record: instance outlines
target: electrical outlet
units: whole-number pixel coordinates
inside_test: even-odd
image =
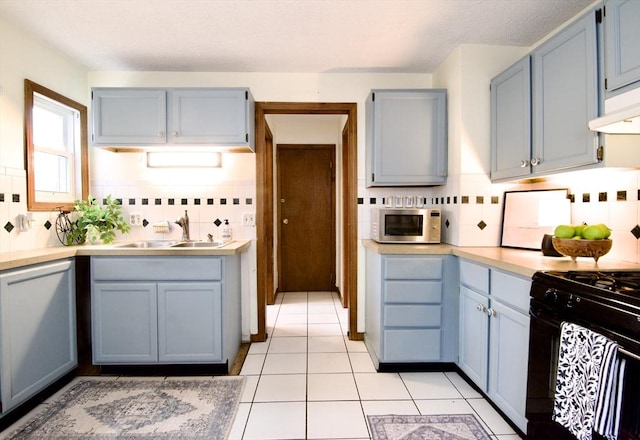
[[[242,224],[243,226],[254,227],[255,225],[255,214],[253,213],[244,213],[242,216]]]
[[[131,213],[130,216],[130,222],[131,226],[142,226],[143,221],[142,216],[140,213]]]

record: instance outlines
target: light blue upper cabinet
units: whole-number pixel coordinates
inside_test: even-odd
[[[91,140],[94,145],[149,145],[166,143],[166,90],[149,88],[94,88],[92,92],[92,133]]]
[[[93,88],[92,93],[92,144],[98,146],[116,146],[120,148],[156,145],[190,145],[222,147],[232,151],[255,151],[254,135],[255,104],[248,88],[181,88],[163,89],[129,88]]]
[[[529,55],[496,77],[491,82],[491,180],[528,176],[530,172],[531,142],[531,84],[530,57]]]
[[[605,5],[604,24],[605,46],[606,88],[607,92],[613,91],[640,80],[640,0],[606,0]]]
[[[588,122],[598,116],[598,58],[595,11],[582,17],[538,48],[533,53],[533,142],[531,162],[533,175],[589,164],[597,163],[598,133],[589,130]]]
[[[209,89],[174,89],[169,91],[168,106],[170,112],[169,125],[169,143],[184,144],[221,143],[229,145],[241,145],[249,143],[249,124],[247,107],[248,99],[248,93],[246,89],[231,88]]]
[[[367,186],[423,186],[445,184],[447,175],[447,110],[446,89],[417,89],[399,90],[372,90],[366,102],[366,164]]]

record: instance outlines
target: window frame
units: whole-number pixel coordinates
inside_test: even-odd
[[[72,173],[77,176],[72,183],[75,198],[87,199],[89,191],[88,139],[87,126],[87,107],[62,95],[25,78],[24,88],[25,94],[24,120],[25,136],[25,166],[27,177],[27,210],[32,211],[73,211],[75,202],[50,202],[37,199],[35,184],[35,149],[33,141],[33,122],[32,111],[34,104],[34,92],[77,111],[80,116],[80,149],[74,154],[79,155],[79,168],[77,159],[72,162]],[[76,181],[80,183],[81,188],[75,188]]]

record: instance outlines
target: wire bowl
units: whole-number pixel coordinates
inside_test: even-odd
[[[552,242],[554,247],[560,254],[571,257],[575,261],[577,257],[592,257],[597,262],[600,257],[608,253],[612,246],[612,240],[610,239],[597,240],[577,239],[567,239],[552,237]]]

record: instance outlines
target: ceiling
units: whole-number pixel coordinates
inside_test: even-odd
[[[565,21],[591,4],[593,0],[0,0],[0,17],[36,35],[91,70],[238,72],[332,72],[431,73],[460,43],[477,44],[531,46]]]

